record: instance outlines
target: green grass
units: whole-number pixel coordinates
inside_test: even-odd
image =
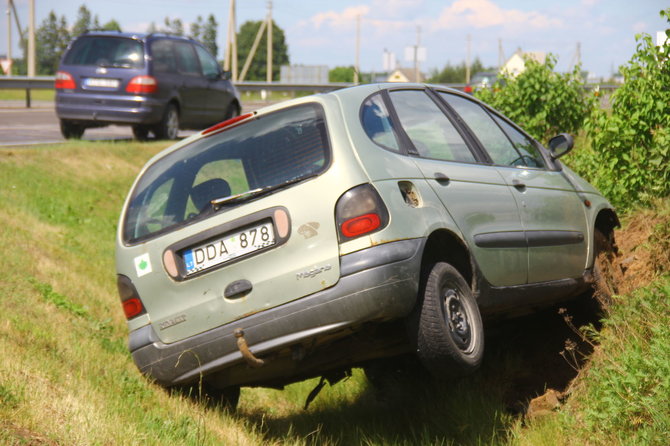
[[[22,89],[0,89],[0,101],[15,100],[25,101],[26,97],[26,91]],[[31,89],[31,100],[49,101],[53,101],[55,97],[55,90],[49,89]]]
[[[256,445],[359,444],[371,445],[626,444],[652,444],[668,431],[670,412],[667,401],[670,351],[668,278],[660,279],[655,286],[615,300],[611,316],[600,335],[594,361],[574,385],[571,399],[559,412],[527,424],[510,412],[510,405],[544,390],[546,374],[566,361],[559,357],[560,346],[550,345],[544,337],[562,323],[556,312],[544,314],[538,324],[529,319],[511,324],[513,328],[491,337],[482,372],[466,379],[434,387],[392,388],[381,403],[358,368],[350,379],[324,388],[306,412],[302,407],[316,380],[290,385],[284,391],[244,388],[237,414],[208,408],[182,396],[171,395],[139,375],[125,347],[127,331],[115,287],[114,240],[118,214],[132,181],[144,162],[168,143],[102,142],[80,141],[48,146],[0,150],[0,246],[2,275],[0,293],[0,444]],[[537,375],[541,379],[529,390],[525,388]],[[533,362],[527,358],[546,354]]]

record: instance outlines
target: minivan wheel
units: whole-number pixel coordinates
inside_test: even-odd
[[[132,127],[133,134],[135,139],[141,141],[146,141],[148,138],[149,129],[147,126],[141,125],[136,125]]]
[[[484,349],[484,338],[483,325],[478,306],[466,281],[454,267],[444,262],[438,262],[433,265],[424,281],[423,300],[415,326],[416,336],[417,355],[426,368],[435,376],[439,378],[459,377],[471,373],[477,369],[482,361]]]
[[[232,102],[228,107],[225,114],[224,121],[238,116],[240,115],[240,109],[236,102]]]
[[[85,130],[84,126],[74,123],[68,120],[60,119],[60,128],[62,136],[66,139],[81,139]]]
[[[179,128],[179,113],[176,106],[171,103],[167,107],[161,121],[154,129],[154,133],[157,139],[168,139],[172,140],[177,139]]]

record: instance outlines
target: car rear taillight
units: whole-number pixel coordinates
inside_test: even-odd
[[[125,316],[128,320],[146,313],[141,300],[134,285],[130,279],[123,275],[117,275],[117,285]]]
[[[336,205],[335,216],[338,229],[338,234],[340,242],[346,241],[381,230],[387,225],[389,218],[387,209],[375,188],[369,184],[365,184],[353,188],[343,194],[338,200]]]
[[[72,75],[66,72],[62,71],[57,71],[55,77],[55,83],[54,85],[55,89],[76,89],[76,83]]]
[[[158,90],[158,85],[156,80],[153,76],[142,75],[140,76],[136,76],[130,80],[126,88],[126,92],[136,94],[147,94],[154,93]]]

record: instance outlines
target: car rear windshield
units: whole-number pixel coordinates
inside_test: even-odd
[[[322,108],[316,104],[306,104],[264,115],[196,141],[165,156],[149,167],[137,183],[128,205],[124,226],[124,239],[127,244],[140,241],[207,217],[248,200],[256,198],[322,173],[330,164],[330,152]],[[211,201],[225,198],[219,206],[212,205]]]
[[[118,37],[96,36],[84,36],[76,40],[62,62],[67,65],[83,65],[118,68],[140,68],[144,67],[144,48],[142,42],[130,38]]]

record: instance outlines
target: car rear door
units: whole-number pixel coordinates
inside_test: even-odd
[[[568,278],[579,278],[583,275],[588,251],[586,217],[584,207],[575,190],[560,171],[549,169],[537,143],[504,118],[486,110],[480,105],[466,98],[441,91],[440,96],[459,114],[489,155],[497,170],[504,180],[518,205],[529,249],[528,282],[535,283]]]
[[[174,47],[178,71],[181,78],[177,86],[181,100],[180,121],[187,126],[205,127],[210,122],[208,114],[207,105],[209,90],[208,85],[208,81],[204,76],[197,56],[194,47],[190,42],[184,41],[174,41]]]
[[[472,151],[463,134],[445,113],[442,107],[433,95],[423,90],[413,89],[389,91],[390,98],[407,140],[407,144],[415,149],[414,160],[426,179],[458,226],[466,240],[484,277],[494,286],[506,286],[524,284],[527,279],[527,252],[522,225],[515,200],[505,182],[494,167],[482,164],[477,153]]]

